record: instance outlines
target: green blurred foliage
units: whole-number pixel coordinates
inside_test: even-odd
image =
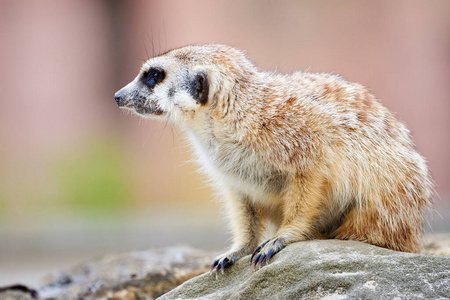
[[[5,218],[6,220],[5,214],[7,206],[8,203],[7,198],[3,191],[0,188],[0,227],[2,227],[2,225],[6,222]]]
[[[123,211],[127,204],[133,199],[132,184],[125,159],[125,152],[120,141],[109,137],[99,137],[83,146],[79,151],[73,152],[58,162],[56,170],[59,178],[61,197],[66,201],[68,205],[83,213],[90,214],[103,214],[108,215],[112,213],[119,213]]]

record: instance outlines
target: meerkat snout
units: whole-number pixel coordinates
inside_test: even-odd
[[[138,88],[133,80],[133,82],[132,82],[128,84],[127,85],[117,92],[115,93],[114,97],[115,101],[119,107],[130,107],[134,106],[135,102],[134,96],[135,92],[134,91]]]

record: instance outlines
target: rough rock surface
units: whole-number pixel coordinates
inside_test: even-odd
[[[274,256],[269,264],[256,271],[250,266],[250,256],[243,258],[217,278],[207,273],[192,279],[162,296],[158,299],[320,299],[450,299],[450,257],[424,254],[415,254],[398,252],[354,241],[324,240],[293,243]]]
[[[208,270],[214,254],[187,247],[172,247],[145,251],[108,255],[82,263],[67,271],[58,274],[47,279],[47,284],[38,290],[39,299],[153,299],[167,292],[187,280]]]
[[[0,300],[29,300],[36,299],[38,295],[36,290],[30,288],[24,285],[18,284],[14,285],[12,285],[4,287],[0,287]]]
[[[269,265],[256,272],[249,266],[249,257],[243,259],[216,280],[214,275],[201,275],[185,285],[165,295],[162,299],[201,297],[205,299],[212,298],[226,298],[269,297],[274,299],[291,297],[298,298],[323,298],[327,299],[356,298],[413,298],[450,299],[449,286],[450,258],[431,255],[422,255],[402,253],[353,242],[327,241],[310,241],[291,245],[275,256]],[[186,247],[172,247],[154,250],[109,255],[88,261],[48,278],[45,285],[37,290],[18,284],[0,288],[0,300],[24,299],[154,299],[193,277],[209,271],[209,265],[217,253],[206,252]],[[428,236],[424,245],[422,253],[450,255],[450,236],[446,234]]]

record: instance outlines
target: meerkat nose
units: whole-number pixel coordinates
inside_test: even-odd
[[[117,104],[120,106],[120,101],[121,103],[120,99],[121,100],[120,96],[116,96],[115,94],[114,98]]]
[[[116,102],[118,106],[123,106],[124,104],[124,102],[121,94],[120,91],[118,92],[114,95],[115,102]]]

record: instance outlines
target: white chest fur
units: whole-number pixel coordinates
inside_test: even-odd
[[[199,137],[190,132],[190,139],[196,151],[199,160],[203,168],[211,178],[217,185],[232,189],[251,198],[255,201],[265,201],[265,199],[275,197],[282,192],[287,183],[287,176],[276,170],[268,164],[264,162],[248,148],[240,146],[235,143],[220,143],[214,140],[214,137]]]

